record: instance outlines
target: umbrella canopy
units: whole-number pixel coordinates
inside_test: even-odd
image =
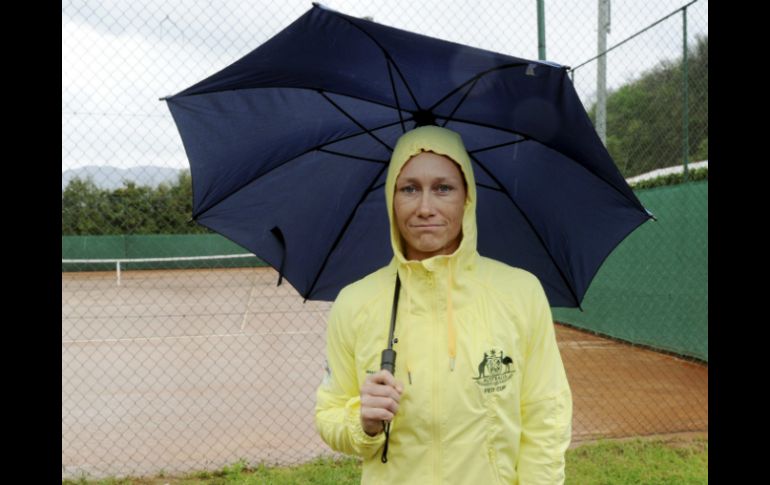
[[[165,98],[179,131],[190,163],[193,188],[193,219],[249,250],[278,270],[306,299],[333,300],[342,287],[387,264],[392,257],[383,189],[389,159],[398,136],[417,126],[434,123],[460,133],[472,159],[477,188],[478,249],[481,254],[530,271],[539,277],[552,306],[577,307],[604,259],[628,234],[651,217],[628,187],[596,133],[563,66],[508,56],[408,32],[339,13],[314,4],[313,8],[267,42],[228,67],[176,95]]]

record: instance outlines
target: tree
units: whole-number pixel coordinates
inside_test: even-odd
[[[607,102],[607,149],[626,178],[655,169],[681,164],[683,160],[683,88],[682,58],[672,61],[663,61],[655,68],[644,74],[637,80],[610,93]],[[689,131],[688,144],[690,161],[696,161],[708,158],[708,36],[699,36],[694,47],[688,54],[688,71]],[[592,116],[595,111],[594,105],[591,110]]]
[[[91,179],[83,180],[77,178],[71,181],[62,193],[62,235],[110,235],[133,234],[186,234],[211,233],[212,231],[191,221],[192,207],[192,190],[190,171],[186,170],[181,172],[175,185],[162,184],[157,187],[139,186],[130,181],[125,181],[124,186],[113,191],[99,189]]]
[[[83,180],[75,177],[67,186],[62,194],[62,235],[86,235],[99,233],[109,225],[107,221],[108,207],[108,202],[105,191],[99,190],[90,178]]]

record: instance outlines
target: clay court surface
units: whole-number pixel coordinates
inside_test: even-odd
[[[243,458],[250,462],[295,463],[330,452],[317,435],[313,423],[315,392],[323,373],[325,324],[330,302],[303,302],[287,282],[276,288],[277,274],[270,268],[253,269],[154,271],[124,271],[118,287],[115,272],[62,273],[62,477],[78,476],[82,471],[93,476],[166,473],[219,468]],[[601,437],[613,438],[708,431],[708,366],[598,337],[558,324],[557,338],[574,396],[573,445]]]

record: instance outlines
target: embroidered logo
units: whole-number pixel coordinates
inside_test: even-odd
[[[484,353],[484,356],[478,367],[479,376],[473,378],[478,385],[482,387],[484,393],[498,392],[504,390],[515,371],[513,364],[513,360],[510,356],[506,356],[502,350],[497,351],[491,350]]]

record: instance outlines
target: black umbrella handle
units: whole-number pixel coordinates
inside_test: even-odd
[[[381,358],[381,370],[388,370],[391,374],[395,376],[396,352],[392,349],[394,341],[394,333],[400,289],[400,279],[397,272],[394,296],[388,342],[388,347],[382,351]],[[385,435],[385,442],[381,459],[382,463],[387,463],[387,455],[389,440],[390,423],[383,422]]]
[[[395,372],[396,353],[393,349],[386,349],[382,351],[381,358],[381,370],[388,370],[393,376]]]

